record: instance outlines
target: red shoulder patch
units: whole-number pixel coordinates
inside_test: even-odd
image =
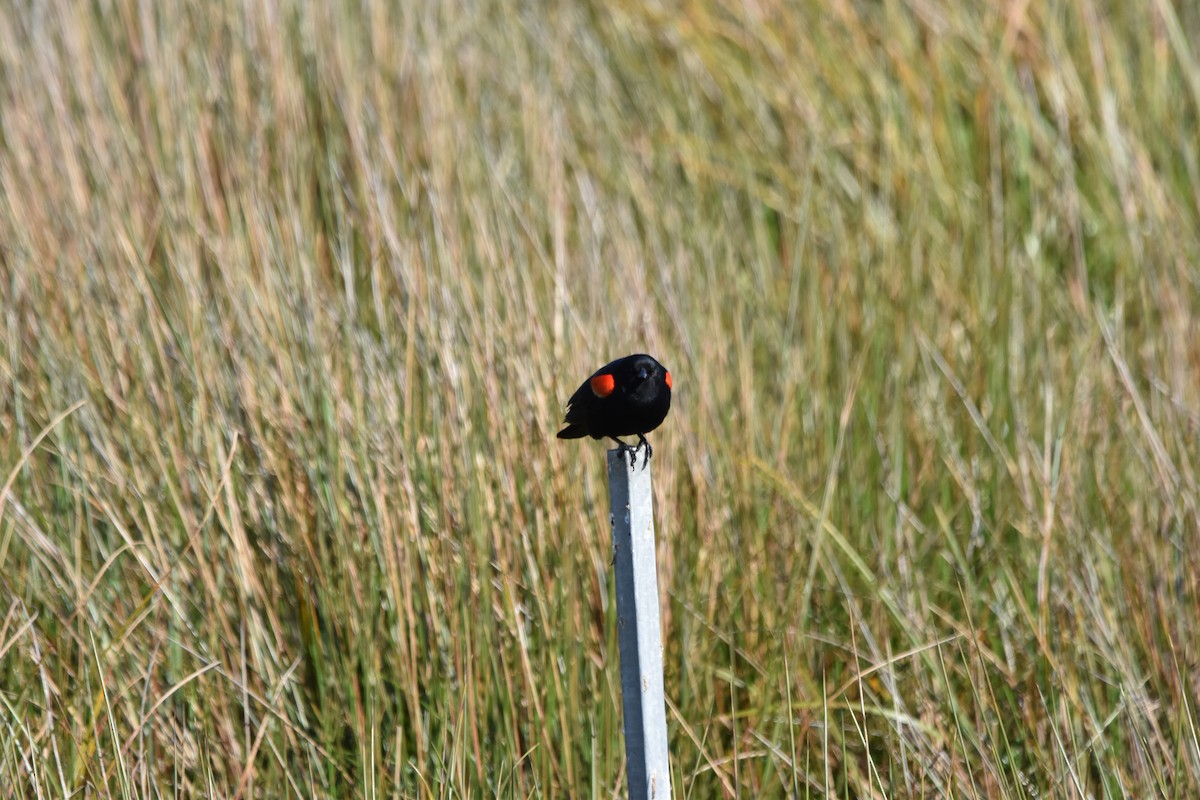
[[[672,380],[670,372],[666,370],[665,375],[665,383],[669,389],[673,388]]]
[[[600,374],[591,378],[589,382],[592,392],[598,397],[607,397],[612,394],[615,388],[615,378],[610,374]]]

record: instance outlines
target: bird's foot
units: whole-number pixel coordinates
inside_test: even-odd
[[[653,452],[653,448],[643,434],[638,434],[639,438],[639,448],[644,446],[645,449],[645,453],[643,461],[643,470],[647,467]],[[634,457],[636,460],[636,451]]]
[[[630,445],[614,436],[610,437],[618,444],[618,450],[623,457],[628,456],[631,469],[636,465],[637,453],[637,447]]]

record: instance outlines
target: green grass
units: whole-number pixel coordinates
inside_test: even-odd
[[[6,3],[0,30],[0,797],[614,797],[625,791],[603,446],[553,440],[563,401],[593,367],[624,352],[652,351],[673,371],[673,414],[653,439],[672,761],[679,798],[1185,798],[1200,795],[1200,147],[1200,15],[1194,2],[1057,0],[1030,3],[806,2],[569,5],[297,3]]]

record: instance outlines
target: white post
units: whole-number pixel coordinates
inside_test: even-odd
[[[651,472],[648,464],[643,464],[644,452],[637,452],[636,466],[630,466],[628,454],[618,449],[608,450],[608,469],[618,623],[622,700],[630,800],[666,800],[671,797],[663,676],[661,630],[653,517]]]

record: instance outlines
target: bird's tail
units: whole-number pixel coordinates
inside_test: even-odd
[[[557,433],[557,438],[564,439],[571,439],[582,438],[587,435],[587,431],[583,425],[576,423],[568,426]]]

